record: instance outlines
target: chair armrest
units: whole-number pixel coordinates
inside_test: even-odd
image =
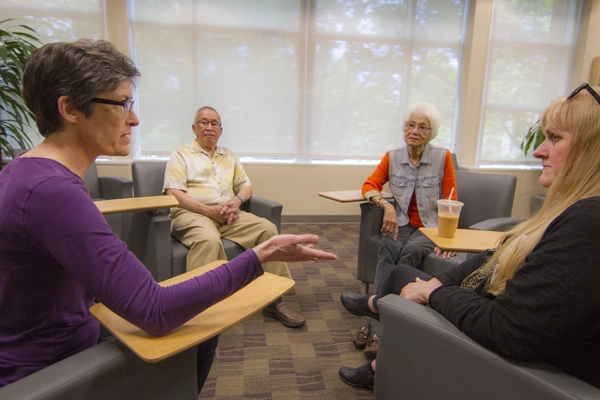
[[[131,180],[125,178],[110,176],[103,176],[98,178],[99,182],[100,190],[102,198],[107,199],[128,198],[132,198],[132,188],[133,184]]]
[[[519,223],[523,221],[522,219],[509,217],[502,217],[498,218],[494,218],[482,221],[475,224],[469,227],[471,229],[479,230],[500,231],[504,232],[509,230]]]
[[[263,198],[253,196],[246,202],[241,207],[243,210],[267,219],[276,225],[278,232],[281,233],[281,218],[283,205],[277,202]]]
[[[401,393],[403,398],[416,400],[423,399],[449,398],[465,400],[488,399],[600,399],[600,390],[545,363],[523,363],[508,360],[486,349],[473,341],[437,312],[433,310],[394,295],[389,295],[377,302],[381,317],[382,329],[377,360],[375,388],[375,400],[394,399]]]
[[[128,236],[124,241],[128,247],[152,274],[157,283],[172,277],[171,264],[171,220],[169,216],[161,213],[157,214],[153,211],[132,212],[131,225]]]
[[[369,254],[368,250],[369,246],[369,239],[380,232],[382,224],[384,212],[381,208],[370,202],[364,202],[360,204],[361,214],[359,237],[357,268],[357,278],[364,282],[368,282],[369,258]]]
[[[360,237],[364,234],[366,238],[370,238],[371,236],[379,233],[381,229],[383,219],[384,211],[383,209],[370,202],[364,202],[360,204],[361,212]],[[390,200],[390,203],[393,203],[393,200]]]
[[[64,399],[77,400],[134,399],[154,399],[158,400],[183,399],[196,400],[198,396],[196,370],[196,346],[160,362],[151,364],[143,361],[116,339],[110,339],[47,367],[0,389],[0,397],[4,400],[60,400]]]

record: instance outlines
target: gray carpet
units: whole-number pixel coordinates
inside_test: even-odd
[[[353,333],[359,329],[364,318],[355,317],[348,313],[339,302],[340,294],[345,291],[359,291],[360,286],[356,273],[359,224],[283,224],[282,233],[315,233],[321,237],[317,247],[337,254],[339,260],[299,263],[290,263],[289,267],[296,284],[295,288],[284,297],[284,301],[303,314],[307,321],[304,327],[296,329],[287,328],[276,320],[264,317],[260,312],[221,334],[216,357],[208,379],[199,398],[230,399],[336,399],[345,400],[374,398],[371,391],[351,387],[343,383],[338,376],[338,369],[343,366],[358,366],[366,362],[362,352],[355,349],[351,341]]]

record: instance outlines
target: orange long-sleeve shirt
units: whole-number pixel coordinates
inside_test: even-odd
[[[384,156],[374,172],[367,179],[363,184],[362,189],[362,195],[365,196],[368,192],[375,191],[381,193],[383,187],[389,180],[389,150]],[[442,192],[444,198],[449,198],[453,187],[452,199],[457,200],[456,180],[453,165],[451,152],[447,150],[444,166],[444,175],[442,181]],[[415,193],[413,192],[407,213],[409,220],[409,225],[416,227],[422,227],[424,226],[419,216]]]

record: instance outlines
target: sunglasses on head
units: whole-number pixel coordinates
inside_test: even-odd
[[[587,90],[594,98],[598,103],[600,106],[600,95],[587,83],[583,83],[578,87],[570,94],[567,96],[567,100],[571,99],[572,98],[576,95],[583,90]]]

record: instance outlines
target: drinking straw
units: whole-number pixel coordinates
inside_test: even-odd
[[[451,200],[454,190],[454,189],[453,187],[449,196],[448,200]]]

